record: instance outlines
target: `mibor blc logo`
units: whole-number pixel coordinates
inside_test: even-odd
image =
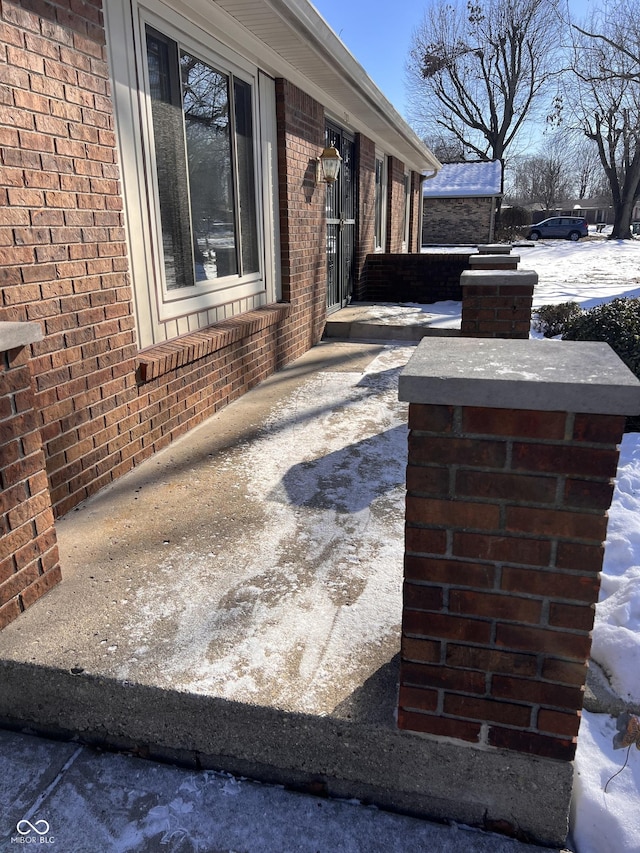
[[[56,839],[50,834],[50,824],[45,819],[40,819],[32,822],[24,818],[17,823],[16,828],[18,835],[11,838],[11,844],[54,844]]]

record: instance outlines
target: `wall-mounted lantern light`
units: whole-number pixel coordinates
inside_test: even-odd
[[[329,184],[334,183],[337,179],[342,158],[335,146],[325,147],[317,162],[316,185],[323,181]]]

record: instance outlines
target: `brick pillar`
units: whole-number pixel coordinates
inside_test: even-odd
[[[61,580],[56,536],[41,438],[34,409],[34,397],[27,345],[43,338],[39,324],[0,322],[0,443],[2,450],[0,465],[0,485],[2,489],[2,507],[0,521],[0,630]]]
[[[505,749],[548,759],[548,784],[553,787],[560,777],[559,765],[571,760],[575,752],[607,520],[625,415],[640,412],[640,384],[606,344],[425,338],[400,378],[400,399],[409,402],[409,458],[407,476],[405,571],[398,727],[464,741],[481,750]],[[567,814],[571,789],[558,783],[557,796],[566,799]],[[514,823],[519,821],[514,799]]]
[[[539,276],[534,272],[523,270],[477,270],[464,271],[461,276],[462,302],[461,332],[463,336],[470,337],[499,338],[518,338],[525,339],[529,337],[533,292]]]

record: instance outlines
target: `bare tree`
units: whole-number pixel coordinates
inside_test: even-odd
[[[512,176],[509,197],[524,205],[538,204],[546,211],[554,211],[561,202],[571,198],[574,192],[575,177],[570,148],[564,133],[546,139],[537,154],[517,157],[511,170]]]
[[[526,120],[546,93],[546,83],[555,70],[555,54],[558,0],[466,0],[436,0],[427,10],[422,24],[414,33],[407,69],[409,81],[411,119],[425,135],[443,134],[456,140],[473,159],[502,159]]]
[[[574,56],[576,77],[579,81],[580,97],[576,100],[574,90],[571,94],[571,99],[584,135],[596,144],[600,160],[610,187],[614,211],[612,238],[627,239],[631,238],[631,220],[634,203],[640,189],[640,27],[638,23],[640,12],[640,0],[622,0],[593,14],[587,25],[575,26]]]
[[[436,136],[428,136],[423,139],[425,143],[441,163],[457,163],[465,161],[465,149],[457,138],[441,134]]]
[[[609,190],[597,147],[589,143],[579,145],[572,153],[577,181],[577,198],[581,200],[586,198],[607,195]]]

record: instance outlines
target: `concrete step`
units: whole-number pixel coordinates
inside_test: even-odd
[[[4,803],[0,829],[0,846],[7,851],[44,831],[42,841],[68,853],[86,853],[87,849],[111,852],[135,849],[136,853],[197,850],[216,851],[242,850],[248,853],[326,853],[333,850],[342,853],[405,853],[409,850],[448,853],[534,853],[542,848],[531,848],[511,839],[457,825],[447,826],[366,807],[358,802],[307,796],[279,786],[260,784],[224,773],[162,765],[131,754],[115,754],[65,742],[0,730],[0,802]]]
[[[324,333],[324,340],[330,339],[348,341],[381,341],[418,342],[425,336],[451,337],[459,335],[459,318],[452,320],[450,316],[439,311],[437,306],[399,305],[388,303],[354,303],[327,316]],[[443,324],[457,322],[458,328],[446,328]]]

